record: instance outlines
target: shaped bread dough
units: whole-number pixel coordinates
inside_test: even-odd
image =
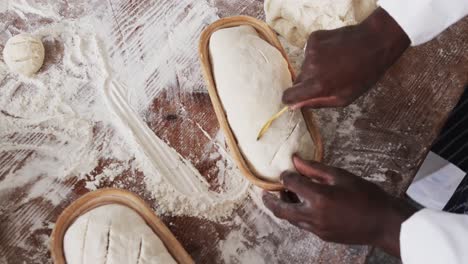
[[[292,85],[291,75],[286,61],[280,52],[274,47],[258,36],[254,28],[250,26],[240,26],[218,30],[213,33],[210,39],[209,48],[216,87],[223,106],[227,115],[227,119],[245,159],[249,162],[250,167],[262,178],[277,182],[282,171],[294,169],[291,157],[296,151],[305,157],[310,158],[314,152],[314,145],[300,111],[289,111],[276,120],[260,140],[256,140],[257,135],[264,123],[284,106],[281,101],[283,91]]]
[[[82,264],[86,263],[95,264],[116,264],[171,263],[176,263],[159,238],[140,216],[134,211],[126,206],[115,204],[111,204],[98,207],[80,216],[67,230],[65,234],[63,244],[65,257],[67,264]]]
[[[267,23],[276,31],[294,45],[300,47],[304,46],[311,32],[318,30],[328,29],[333,29],[358,23],[365,19],[377,6],[375,0],[265,0],[264,7]]]
[[[43,44],[41,40],[29,34],[24,33],[15,36],[9,39],[6,44],[3,51],[3,57],[5,62],[11,71],[28,76],[30,76],[38,71],[41,67],[43,63],[45,53]]]

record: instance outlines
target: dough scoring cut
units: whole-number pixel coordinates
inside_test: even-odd
[[[35,73],[40,69],[42,65],[44,60],[45,52],[44,47],[42,41],[38,38],[26,33],[22,33],[15,36],[9,39],[6,44],[3,51],[3,57],[5,62],[10,70],[16,73],[18,73],[26,76],[30,76]]]
[[[287,62],[278,50],[260,37],[254,28],[250,26],[240,26],[229,28],[221,29],[213,33],[210,39],[209,48],[216,87],[221,101],[226,113],[228,122],[236,138],[241,151],[250,168],[258,175],[264,179],[277,182],[282,171],[294,169],[291,157],[296,152],[307,158],[312,158],[314,151],[314,145],[300,111],[290,111],[284,114],[274,122],[265,135],[258,142],[256,139],[257,135],[264,123],[284,106],[281,101],[283,91],[292,85],[292,79]]]
[[[95,264],[127,264],[160,263],[164,264],[169,263],[176,263],[160,239],[146,223],[143,218],[134,211],[126,206],[115,204],[111,204],[98,207],[80,216],[67,230],[65,234],[63,244],[65,257],[67,264],[82,264],[86,263]]]
[[[319,30],[328,30],[359,23],[363,20],[377,7],[376,0],[265,0],[264,7],[267,23],[277,32],[285,38],[292,44],[299,47],[304,46],[311,32]]]

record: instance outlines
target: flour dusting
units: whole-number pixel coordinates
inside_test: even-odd
[[[82,178],[94,169],[99,158],[115,158],[103,145],[112,146],[119,145],[129,151],[122,158],[138,157],[134,162],[135,168],[145,173],[147,183],[158,200],[160,208],[164,207],[165,201],[171,204],[164,209],[164,213],[203,215],[204,210],[211,211],[203,217],[215,218],[219,217],[209,208],[219,203],[232,202],[233,205],[245,196],[248,185],[239,174],[237,170],[233,170],[233,182],[224,181],[226,187],[231,189],[232,197],[228,194],[223,200],[223,193],[211,193],[205,180],[192,165],[160,139],[142,122],[138,114],[146,108],[147,103],[137,100],[135,105],[131,105],[132,95],[139,94],[137,89],[130,89],[120,81],[123,76],[116,77],[121,69],[108,55],[105,39],[112,37],[93,30],[91,25],[100,22],[94,17],[89,17],[80,21],[62,22],[33,32],[47,42],[62,46],[62,63],[56,63],[43,70],[34,78],[24,78],[7,74],[2,97],[3,114],[2,119],[2,135],[9,138],[9,145],[3,143],[2,150],[21,150],[27,155],[32,150],[36,159],[31,160],[19,169],[6,174],[6,179],[14,179],[9,186],[5,185],[1,187],[10,189],[21,186],[33,179],[32,175],[47,175],[53,177],[43,177],[44,184],[71,176]],[[96,189],[103,178],[114,178],[123,172],[123,168],[113,164],[100,174],[89,177],[85,186],[91,190]],[[177,47],[185,48],[186,44],[177,46],[172,43],[171,48],[178,48],[178,53],[171,52],[167,54],[181,54],[194,53],[191,49],[184,52]],[[15,157],[2,164],[5,171],[19,156]],[[157,66],[161,57],[155,57],[147,63]],[[157,94],[157,89],[150,95],[142,93],[147,101]],[[228,213],[234,207],[224,204],[222,212]],[[96,134],[95,129],[96,123],[106,127]],[[36,132],[35,142],[26,139]],[[174,202],[178,196],[181,200],[178,208]],[[200,30],[206,24],[202,19],[199,23]],[[113,142],[125,138],[125,144]],[[125,67],[132,64],[127,60]],[[176,5],[172,10],[179,10]]]
[[[280,256],[292,262],[314,261],[310,256],[319,256],[323,243],[317,238],[273,217],[263,205],[260,192],[244,179],[229,154],[223,134],[201,122],[210,116],[193,117],[188,114],[202,110],[189,108],[180,101],[185,99],[191,102],[204,99],[207,95],[198,60],[197,45],[200,31],[234,5],[228,1],[168,0],[117,1],[49,1],[20,0],[0,2],[1,21],[0,47],[12,36],[21,32],[28,32],[41,37],[46,49],[45,64],[35,77],[27,78],[10,73],[0,59],[0,199],[2,230],[1,238],[8,238],[7,247],[0,249],[0,256],[12,256],[17,252],[25,252],[30,264],[50,261],[47,256],[48,235],[59,209],[68,204],[85,190],[92,191],[111,184],[137,192],[150,202],[152,208],[161,216],[187,216],[214,222],[233,229],[217,240],[216,248],[222,261],[229,263],[277,263]],[[181,154],[183,149],[171,145],[170,136],[157,136],[147,122],[156,118],[155,112],[166,117],[168,121],[181,116],[206,141],[196,147],[202,151],[199,155]],[[344,114],[334,110],[317,112],[325,138],[333,138],[337,132],[344,138],[356,133],[354,122],[362,115],[359,107],[353,106]],[[206,159],[214,164],[214,180],[209,181],[194,164],[201,159]],[[288,46],[283,41],[298,74],[303,58],[303,50]],[[163,95],[172,107],[165,110],[151,108],[154,101]],[[250,12],[249,5],[259,5],[258,1],[250,0],[235,6],[235,13]],[[226,7],[218,11],[212,3],[222,3]]]
[[[198,65],[196,42],[201,31],[208,23],[217,19],[215,10],[203,1],[182,1],[178,3],[167,1],[165,11],[149,3],[141,3],[141,14],[133,16],[139,21],[131,25],[152,26],[144,31],[149,35],[138,36],[138,42],[119,42],[119,37],[113,33],[126,34],[127,27],[114,30],[116,15],[106,6],[98,5],[92,13],[79,19],[64,20],[61,14],[62,8],[59,4],[46,4],[23,0],[1,5],[0,12],[4,11],[21,19],[31,16],[38,16],[52,20],[48,24],[29,29],[29,32],[41,38],[46,48],[46,59],[44,67],[34,76],[30,78],[19,76],[9,72],[4,63],[0,61],[0,197],[9,197],[19,190],[28,194],[21,201],[31,213],[4,235],[10,235],[13,245],[28,251],[27,235],[43,228],[50,214],[44,204],[58,206],[71,195],[75,182],[84,181],[84,187],[89,190],[96,190],[106,182],[112,182],[130,171],[130,175],[144,174],[144,185],[157,203],[151,206],[161,215],[189,215],[213,220],[227,217],[246,198],[249,185],[235,166],[224,148],[225,144],[223,136],[209,139],[217,146],[221,153],[206,153],[218,159],[220,189],[214,191],[191,163],[152,132],[142,120],[150,102],[162,91],[171,86],[175,75],[181,88],[193,93],[204,89],[199,69],[187,72],[190,68],[183,65]],[[0,43],[5,43],[7,39],[19,31],[11,24],[0,24],[8,32],[1,35]],[[162,15],[162,12],[174,12],[163,19],[154,22],[154,16]],[[5,220],[13,222],[22,214],[9,214]],[[15,204],[2,204],[3,210],[14,208]],[[155,42],[158,33],[164,35],[159,37],[170,41]],[[186,14],[186,19],[181,22],[174,18]],[[122,50],[128,51],[123,54],[116,54]],[[40,199],[39,205],[32,202]],[[103,163],[105,168],[97,170]],[[172,25],[180,27],[176,31]],[[152,83],[148,86],[148,77]],[[135,181],[129,177],[126,181]],[[158,76],[151,75],[156,71]],[[227,163],[219,160],[226,159]]]

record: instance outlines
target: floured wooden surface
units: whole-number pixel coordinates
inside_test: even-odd
[[[124,188],[137,193],[154,208],[196,261],[203,263],[364,263],[369,247],[327,244],[312,235],[273,219],[261,204],[259,191],[248,186],[233,164],[221,134],[203,82],[196,52],[199,33],[205,26],[219,17],[242,14],[263,18],[262,1],[193,0],[173,1],[73,1],[49,5],[39,1],[25,0],[0,3],[0,49],[9,36],[23,31],[43,34],[46,51],[45,64],[34,81],[21,79],[0,67],[0,263],[49,263],[48,240],[54,221],[63,208],[82,194],[94,189],[108,186]],[[325,143],[326,162],[348,169],[378,183],[393,194],[401,194],[410,182],[425,154],[466,83],[468,40],[466,34],[468,23],[466,18],[429,44],[410,50],[387,74],[374,90],[348,108],[317,110]],[[137,136],[117,112],[111,98],[116,86],[120,87],[125,106],[155,134]],[[151,153],[154,148],[171,159],[171,163],[165,163]],[[189,176],[193,184],[170,186]],[[289,51],[298,66],[301,60],[297,50]],[[144,144],[144,140],[158,137],[158,145]],[[168,175],[166,171],[180,171],[179,175]],[[185,191],[194,191],[194,197],[186,196]]]

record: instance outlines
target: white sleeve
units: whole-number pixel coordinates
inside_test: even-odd
[[[427,209],[423,209],[412,216],[402,224],[400,236],[400,251],[403,264],[438,264],[442,263],[459,264],[468,264],[468,215],[455,214]]]
[[[379,0],[379,5],[390,14],[407,34],[411,41],[411,45],[414,46],[427,42],[435,37],[447,28],[468,14],[468,0]]]

